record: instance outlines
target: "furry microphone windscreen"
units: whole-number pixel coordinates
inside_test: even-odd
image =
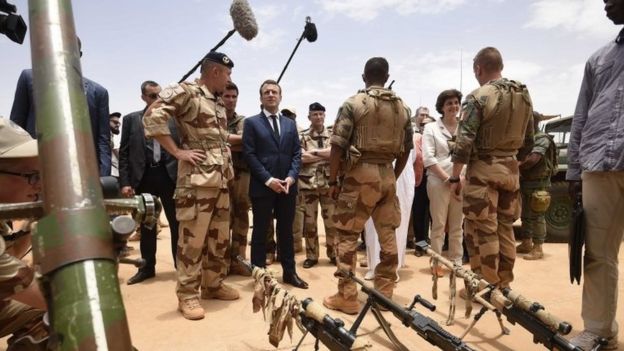
[[[309,42],[313,42],[317,40],[318,34],[316,27],[314,23],[307,21],[304,30],[304,36]]]
[[[249,40],[253,39],[258,33],[258,28],[255,17],[251,8],[247,0],[234,0],[231,5],[230,12],[233,22],[234,28],[244,39]]]

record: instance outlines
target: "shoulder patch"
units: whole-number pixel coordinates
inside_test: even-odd
[[[179,95],[185,93],[185,91],[183,87],[179,84],[171,84],[164,89],[160,92],[159,97],[163,100],[167,102]]]

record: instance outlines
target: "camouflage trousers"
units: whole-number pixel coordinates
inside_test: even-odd
[[[337,239],[336,253],[338,270],[335,275],[339,278],[338,289],[343,298],[353,301],[357,296],[357,287],[355,282],[342,276],[340,270],[353,272],[356,266],[357,256],[357,244],[358,240],[367,220],[372,217],[379,238],[380,250],[380,262],[375,269],[374,287],[388,297],[392,296],[395,282],[398,259],[395,229],[399,226],[401,217],[398,199],[396,195],[396,181],[392,164],[370,164],[361,162],[346,174],[342,184],[342,188],[335,206],[333,217],[334,225],[336,229]]]
[[[1,338],[11,335],[19,336],[29,334],[35,336],[35,340],[46,335],[45,330],[40,330],[42,325],[43,311],[10,299],[0,300],[0,338]]]
[[[512,224],[520,216],[519,189],[519,175],[517,162],[514,157],[499,157],[472,161],[468,165],[466,177],[467,181],[464,189],[463,210],[465,217],[465,229],[466,243],[470,257],[471,270],[481,274],[486,281],[500,287],[508,287],[513,279],[513,268],[516,256],[515,241]]]
[[[228,189],[198,188],[181,188],[176,190],[176,217],[180,223],[177,256],[177,295],[180,300],[197,297],[200,285],[203,290],[217,290],[227,274],[226,252],[229,244],[229,213],[230,199]]]
[[[527,239],[532,238],[533,242],[537,244],[543,244],[546,238],[546,229],[545,212],[539,213],[533,210],[530,204],[532,194],[537,191],[549,190],[550,186],[549,178],[543,181],[522,181],[520,185],[522,200],[521,223],[522,221],[521,234],[523,239]]]
[[[234,179],[232,179],[229,185],[230,197],[230,220],[231,242],[229,249],[229,254],[225,256],[228,261],[235,260],[236,256],[246,257],[247,236],[249,229],[249,211],[250,207],[249,190],[250,173],[246,171],[236,170]]]
[[[300,192],[297,196],[297,200],[295,211],[295,216],[293,220],[293,233],[294,251],[295,253],[299,252],[303,250],[303,234],[305,214],[305,207],[303,203],[303,199]],[[277,245],[275,238],[275,229],[274,220],[272,220],[267,232],[266,243],[267,253],[274,254],[276,253]]]
[[[306,247],[306,259],[318,260],[319,256],[319,246],[318,227],[317,223],[319,203],[320,203],[326,238],[326,253],[328,258],[335,258],[335,252],[334,246],[335,236],[335,230],[333,222],[331,218],[334,210],[335,201],[329,195],[329,189],[300,190],[305,210],[304,231],[304,235]]]

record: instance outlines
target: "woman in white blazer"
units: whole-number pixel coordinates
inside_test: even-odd
[[[449,238],[448,258],[458,265],[462,264],[463,247],[462,222],[462,198],[456,194],[452,194],[448,180],[452,172],[451,154],[449,144],[456,132],[462,95],[460,91],[453,89],[442,91],[437,99],[436,109],[442,116],[436,122],[425,125],[422,139],[424,164],[428,175],[427,190],[430,201],[430,213],[432,220],[432,224],[430,237],[432,249],[437,253],[441,253],[444,241],[445,229],[447,229]],[[434,274],[443,275],[443,271],[438,267],[433,267]]]

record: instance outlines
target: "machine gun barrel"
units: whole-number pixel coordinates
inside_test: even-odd
[[[363,292],[367,294],[375,303],[388,310],[406,326],[412,328],[420,336],[432,344],[445,351],[469,351],[473,350],[459,338],[451,334],[445,330],[436,322],[432,319],[412,310],[402,307],[398,305],[375,289],[370,287],[351,272],[347,272],[343,271],[342,273],[360,285]]]

